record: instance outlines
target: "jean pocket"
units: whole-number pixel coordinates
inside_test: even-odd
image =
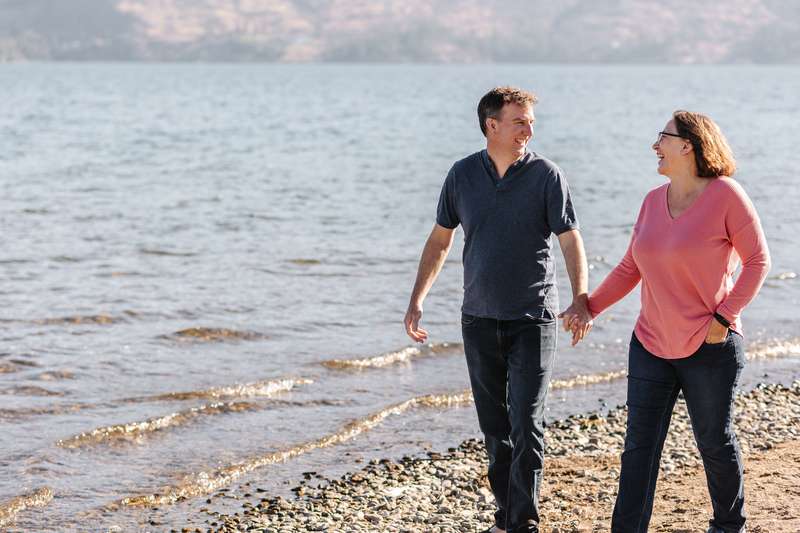
[[[468,326],[474,324],[477,320],[478,317],[464,313],[462,313],[461,318],[461,322],[462,326]]]
[[[547,307],[543,307],[537,314],[527,313],[525,314],[524,318],[530,321],[540,324],[545,324],[556,321],[556,315],[551,309]]]
[[[728,330],[728,331],[725,338],[721,341],[716,343],[710,343],[704,340],[703,345],[706,346],[714,348],[722,347],[728,344],[728,343],[731,339],[731,335],[734,333],[730,330]]]

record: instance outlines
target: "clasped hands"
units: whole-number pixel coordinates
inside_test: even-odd
[[[571,305],[564,311],[557,316],[561,319],[564,331],[572,332],[572,336],[571,345],[574,346],[584,338],[589,332],[593,325],[593,319],[588,307],[588,298],[586,294],[582,294],[575,297]]]

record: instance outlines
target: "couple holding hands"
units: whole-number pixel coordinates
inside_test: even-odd
[[[567,181],[559,166],[526,148],[533,136],[535,95],[514,87],[496,87],[483,96],[478,105],[479,125],[488,142],[486,148],[455,163],[446,177],[439,200],[436,223],[424,247],[405,320],[406,333],[416,342],[426,342],[428,333],[420,326],[422,303],[444,264],[459,223],[464,230],[464,296],[461,320],[465,354],[476,408],[488,455],[488,479],[497,503],[495,522],[486,532],[537,532],[540,518],[538,498],[542,479],[545,400],[555,357],[558,317],[576,345],[590,331],[593,319],[641,283],[641,310],[630,341],[627,392],[628,419],[618,492],[612,520],[612,532],[646,532],[652,511],[661,453],[676,399],[682,391],[704,466],[713,510],[709,533],[740,533],[745,531],[743,464],[733,425],[734,396],[745,361],[740,314],[760,289],[771,262],[758,215],[741,185],[732,179],[736,161],[719,127],[707,115],[677,110],[651,146],[658,159],[658,173],[668,177],[668,182],[650,191],[643,200],[626,253],[604,280],[589,295],[586,257]],[[558,304],[550,235],[556,235],[563,253],[573,293],[573,303],[556,318]]]

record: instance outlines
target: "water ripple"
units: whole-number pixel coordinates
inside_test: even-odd
[[[459,343],[448,343],[429,344],[421,347],[411,346],[395,351],[372,357],[352,359],[336,359],[324,361],[321,364],[329,368],[338,369],[355,369],[378,368],[396,364],[407,363],[413,359],[438,355],[463,354],[463,344]]]
[[[0,503],[0,526],[9,526],[15,521],[16,517],[19,513],[31,508],[39,507],[43,507],[49,504],[53,498],[53,491],[47,487],[43,487],[31,493],[18,496],[7,502]]]
[[[131,398],[122,401],[132,403],[139,403],[145,401],[160,401],[206,399],[241,398],[264,396],[268,397],[278,393],[289,391],[299,385],[312,384],[313,380],[302,378],[287,378],[275,380],[264,380],[255,382],[207,389],[182,392],[173,392],[139,398]]]
[[[224,328],[198,327],[193,327],[174,332],[173,334],[160,336],[160,338],[173,339],[183,341],[206,342],[230,341],[245,340],[258,340],[268,338],[265,334],[249,331],[242,331]]]
[[[392,405],[373,414],[346,424],[338,431],[315,440],[299,444],[290,448],[257,456],[225,467],[190,475],[176,485],[167,487],[160,493],[136,495],[125,498],[108,506],[108,510],[116,510],[121,507],[147,507],[171,504],[189,498],[204,495],[228,485],[249,472],[276,463],[283,462],[318,448],[325,448],[348,441],[377,426],[389,417],[401,414],[414,407],[437,407],[442,408],[466,404],[472,401],[471,391],[467,390],[455,394],[435,395],[428,395],[417,397]]]
[[[185,425],[200,417],[205,416],[240,412],[259,409],[258,405],[251,402],[217,402],[138,422],[134,422],[97,428],[56,442],[57,446],[70,449],[111,443],[134,442],[139,441],[145,436],[168,429]]]

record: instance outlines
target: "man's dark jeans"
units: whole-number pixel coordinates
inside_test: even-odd
[[[555,354],[557,329],[554,317],[548,313],[548,318],[526,318],[504,321],[462,314],[462,330],[467,363],[480,426],[484,434],[489,461],[488,478],[498,506],[495,518],[497,527],[516,532],[538,531],[539,515],[538,500],[543,468],[543,418],[546,396]]]
[[[612,533],[646,532],[651,515],[661,453],[668,429],[673,408],[679,393],[683,392],[697,445],[703,460],[713,511],[712,525],[727,532],[740,532],[745,524],[743,484],[743,468],[739,445],[732,426],[734,396],[745,361],[743,338],[730,331],[725,341],[718,344],[704,344],[688,358],[670,360],[657,357],[648,352],[634,335],[630,343],[628,387],[628,422],[621,468],[619,491],[612,519]]]

